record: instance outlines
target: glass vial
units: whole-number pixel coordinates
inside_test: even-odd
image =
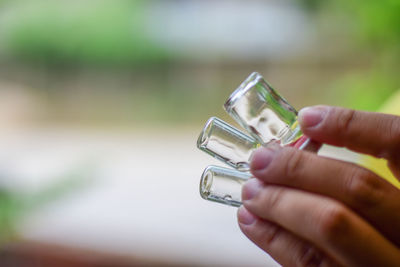
[[[253,138],[243,133],[237,129],[218,118],[212,117],[206,123],[197,141],[197,147],[201,150],[207,153],[213,157],[241,171],[249,171],[249,163],[251,154],[260,144]]]
[[[267,146],[272,142],[276,142],[283,146],[291,146],[301,150],[317,152],[321,145],[307,137],[301,132],[297,117],[297,111],[266,82],[259,73],[252,73],[232,94],[226,102],[224,108],[252,137],[248,136],[230,125],[217,118],[210,118],[199,137],[197,145],[203,151],[237,169],[235,170],[213,166],[206,167],[202,175],[200,185],[200,194],[204,199],[237,207],[241,205],[241,193],[242,185],[252,176],[248,172],[250,157],[254,149],[262,145]]]
[[[289,145],[299,139],[302,135],[297,119],[297,111],[267,83],[260,74],[254,72],[234,91],[224,105],[225,110],[244,128],[256,139],[261,143],[267,143],[273,140],[280,140],[282,146]]]
[[[200,185],[200,193],[201,197],[207,200],[216,202],[224,204],[231,206],[238,207],[242,204],[241,197],[241,193],[242,187],[245,182],[252,177],[250,173],[237,171],[238,170],[229,169],[216,166],[208,166],[204,171],[201,178]]]

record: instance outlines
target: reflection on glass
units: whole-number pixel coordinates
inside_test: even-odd
[[[215,166],[208,166],[204,171],[201,178],[200,185],[200,194],[204,199],[236,207],[238,207],[242,204],[241,199],[241,190],[243,185],[248,179],[252,177],[250,173],[245,172],[241,172],[231,169],[224,168]]]
[[[208,120],[199,137],[197,143],[197,147],[214,157],[235,168],[242,171],[246,171],[249,170],[249,161],[251,154],[255,148],[259,147],[259,143],[253,138],[245,134],[218,118],[213,117]]]
[[[283,98],[264,80],[260,74],[256,73],[252,73],[228,99],[224,106],[225,110],[244,128],[261,143],[267,143],[273,140],[280,140],[281,145],[288,145],[300,138],[302,134],[300,127],[297,121],[297,111]]]
[[[251,154],[260,145],[267,146],[276,143],[282,146],[290,146],[302,150],[317,152],[321,145],[302,134],[298,123],[296,110],[283,98],[257,73],[252,73],[233,93],[225,103],[224,108],[252,137],[248,136],[217,118],[210,118],[199,137],[197,144],[200,149],[238,170],[234,170],[213,166],[207,167],[203,173],[200,185],[200,194],[205,199],[237,207],[241,205],[241,187],[252,175],[248,173]]]

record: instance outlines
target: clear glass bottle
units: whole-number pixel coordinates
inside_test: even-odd
[[[211,165],[206,168],[203,173],[201,177],[200,186],[200,193],[201,197],[207,200],[216,202],[224,204],[231,206],[238,207],[242,204],[241,199],[241,189],[243,185],[248,179],[252,177],[250,173],[237,171],[235,170]]]
[[[232,167],[241,171],[249,171],[249,165],[250,157],[253,151],[261,145],[253,138],[247,135],[220,119],[212,116],[207,122],[198,138],[197,145],[198,148],[215,158],[218,159]]]
[[[233,206],[241,206],[241,188],[245,181],[252,177],[248,172],[250,157],[255,148],[259,146],[267,146],[272,142],[285,146],[292,146],[301,150],[317,152],[321,145],[302,134],[297,118],[297,111],[266,82],[261,75],[255,72],[250,75],[231,95],[224,105],[225,110],[253,137],[248,136],[226,123],[216,118],[211,118],[203,130],[198,141],[198,147],[218,159],[237,169],[233,170],[214,166],[207,167],[203,173],[200,185],[200,194],[205,199]]]
[[[282,145],[288,145],[298,140],[302,135],[297,119],[297,111],[282,97],[266,82],[260,74],[254,72],[233,92],[224,105],[225,110],[245,129],[255,138],[261,143],[267,143],[273,140],[280,140]]]

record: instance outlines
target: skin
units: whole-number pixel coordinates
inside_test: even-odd
[[[238,211],[238,222],[243,233],[258,246],[284,266],[400,266],[400,190],[369,170],[354,164],[319,156],[314,153],[302,151],[289,147],[284,148],[273,146],[257,150],[252,157],[251,171],[255,178],[248,181],[243,188],[242,194],[243,204]],[[303,132],[315,141],[341,147],[380,158],[385,158],[394,175],[400,180],[400,117],[376,113],[363,112],[328,106],[317,106],[304,109],[299,113],[299,119]]]

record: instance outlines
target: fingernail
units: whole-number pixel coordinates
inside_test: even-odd
[[[254,223],[256,221],[256,217],[254,215],[247,211],[247,209],[242,206],[238,208],[238,219],[239,223],[246,225],[250,225]]]
[[[308,128],[317,126],[324,119],[326,112],[326,108],[322,106],[317,106],[319,107],[308,107],[301,109],[298,115],[298,119],[300,124],[304,127]]]
[[[251,158],[251,170],[255,171],[264,169],[271,163],[275,151],[269,148],[262,148],[255,151]]]
[[[242,189],[242,199],[243,201],[253,199],[258,192],[262,187],[262,182],[256,178],[253,178],[251,179],[245,183]]]

